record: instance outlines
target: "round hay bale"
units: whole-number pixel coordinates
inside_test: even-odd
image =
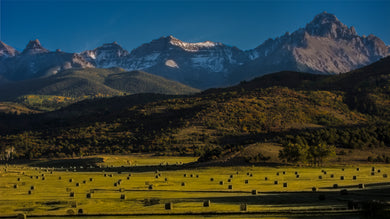
[[[297,175],[298,173],[296,170],[294,174]]]
[[[113,177],[113,174],[109,174],[109,177]]]
[[[203,202],[203,207],[210,207],[211,203],[211,201],[209,200]]]
[[[28,195],[31,195],[32,193],[32,191],[30,189],[28,192]]]
[[[242,203],[241,205],[240,203],[240,211],[247,211],[247,204],[246,203]]]
[[[197,173],[196,178],[199,178],[199,175]]]
[[[172,210],[173,208],[173,203],[171,202],[165,204],[165,209],[168,210]]]
[[[248,171],[247,173],[248,177],[250,174]]]
[[[276,175],[279,176],[279,172],[277,172]]]
[[[17,177],[17,181],[20,181],[22,179],[18,178]]]
[[[227,182],[231,182],[231,181],[230,177],[227,181]]]
[[[62,177],[60,176],[57,178],[60,180],[62,180]]]
[[[268,179],[268,177],[265,177],[264,180],[267,181]]]
[[[39,176],[34,177],[37,179],[39,179]]]
[[[360,171],[360,168],[356,168],[356,171]]]
[[[30,176],[30,179],[33,179],[33,176]]]
[[[71,192],[72,191],[71,188],[66,188],[67,193],[68,192]]]
[[[67,215],[75,215],[75,213],[73,209],[69,209],[66,211]]]
[[[296,178],[299,178],[301,176],[298,174],[297,173]]]
[[[121,194],[120,199],[122,200],[126,200],[126,195],[125,194]]]
[[[278,181],[274,181],[275,186],[277,183],[278,185]]]
[[[330,177],[333,178],[334,178],[334,174],[331,174]]]
[[[158,179],[160,177],[157,175],[155,175],[155,178]]]
[[[167,176],[164,180],[166,183],[168,180]]]
[[[346,169],[343,168],[340,170],[344,171]]]
[[[228,189],[232,190],[231,189],[234,187],[232,185],[228,185]]]
[[[77,188],[78,186],[79,188],[80,184],[78,182],[75,184]]]
[[[74,197],[75,195],[75,193],[74,192],[70,192],[69,197]]]
[[[84,213],[83,209],[78,209],[78,214],[83,214]]]
[[[30,187],[30,190],[35,190],[35,186],[34,185]]]
[[[86,184],[86,180],[83,180],[83,184]]]
[[[233,178],[233,175],[230,175],[230,178]]]
[[[16,218],[19,219],[26,219],[27,218],[26,214],[19,213]]]
[[[285,171],[282,172],[284,176],[286,173]]]
[[[92,182],[93,180],[93,178],[89,178],[89,181]]]
[[[13,188],[17,189],[19,187],[17,186],[19,185],[15,184],[14,183]]]
[[[104,173],[104,177],[107,177],[107,175],[108,174]]]
[[[344,176],[340,176],[340,180],[344,180]]]
[[[253,174],[251,172],[249,176],[252,177],[253,177]]]
[[[371,171],[374,172],[375,171],[375,167],[372,167]]]
[[[130,173],[127,175],[130,177],[133,175]]]
[[[358,187],[362,189],[364,189],[365,188],[365,184],[359,184]]]
[[[222,185],[225,183],[222,181],[220,181],[219,184]]]
[[[193,178],[193,174],[190,174],[190,177]]]
[[[131,179],[130,178],[130,176],[127,176],[127,180]]]
[[[187,183],[183,182],[182,181],[181,186],[185,186],[186,184]]]
[[[322,176],[319,176],[318,179],[322,179]]]
[[[257,195],[257,190],[252,190],[251,194],[252,192],[252,195]]]
[[[381,170],[379,169],[376,171],[379,173],[381,173]]]
[[[42,180],[45,180],[45,177],[42,177]]]
[[[374,176],[375,174],[375,172],[371,172],[371,175]]]
[[[116,188],[118,184],[115,182],[114,185]]]
[[[348,190],[347,189],[344,189],[340,190],[340,195],[348,195]]]
[[[214,181],[214,178],[210,178],[210,181]]]
[[[326,175],[327,173],[327,171],[324,171],[323,174]]]
[[[286,181],[284,184],[283,182],[283,187],[287,187],[288,185]]]
[[[353,180],[356,180],[357,178],[357,176],[353,176]]]
[[[184,177],[187,177],[187,174],[183,174]]]
[[[249,180],[245,180],[245,184],[248,184],[249,182]]]
[[[312,192],[317,192],[318,190],[318,188],[316,187],[312,187]]]
[[[86,198],[92,198],[92,193],[87,193],[86,196]]]
[[[383,174],[383,178],[388,178],[388,175],[387,174]]]
[[[73,179],[69,179],[69,182],[73,182]]]
[[[333,188],[338,188],[338,184],[333,184]]]
[[[149,185],[148,188],[150,190],[154,189],[153,188],[153,185]]]

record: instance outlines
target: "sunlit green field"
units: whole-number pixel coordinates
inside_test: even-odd
[[[157,165],[154,171],[146,172],[110,172],[103,169],[96,172],[88,172],[88,169],[66,169],[35,168],[21,165],[2,165],[0,169],[0,216],[16,216],[19,212],[28,215],[37,215],[102,214],[106,215],[113,214],[164,214],[171,213],[176,214],[236,212],[266,212],[315,209],[340,209],[346,207],[346,202],[342,200],[349,196],[340,196],[340,190],[346,188],[350,191],[371,190],[369,184],[390,182],[385,174],[390,174],[390,167],[385,165],[375,165],[374,175],[372,175],[372,166],[348,167],[310,168],[280,167],[211,167],[185,170],[163,171]],[[325,200],[319,201],[318,195],[324,191],[327,197]],[[165,209],[165,204],[172,202],[172,210]],[[364,189],[358,188],[359,183],[369,185]],[[388,188],[390,185],[380,185],[374,188]],[[210,200],[210,207],[204,207],[204,202]],[[240,204],[247,204],[247,209],[241,209]],[[318,192],[312,192],[312,187],[317,187]],[[338,184],[338,188],[333,188],[333,184]]]

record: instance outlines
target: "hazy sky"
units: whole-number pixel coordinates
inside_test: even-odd
[[[286,32],[292,32],[299,28],[304,26],[313,19],[315,15],[324,11],[335,14],[345,25],[355,27],[359,35],[367,35],[371,33],[379,37],[388,45],[390,44],[390,0],[374,1],[330,0],[324,1],[312,0],[300,1],[286,0],[282,1],[274,0],[229,1],[221,0],[206,1],[176,0],[171,1],[159,0],[94,0],[0,0],[1,12],[1,27],[0,40],[21,51],[30,40],[38,38],[44,47],[50,50],[60,49],[70,52],[78,52],[88,49],[93,49],[105,43],[116,41],[126,49],[130,51],[135,48],[154,39],[164,36],[172,35],[181,40],[188,42],[211,41],[220,42],[243,49],[250,49],[256,47],[269,38],[274,38],[282,35]]]

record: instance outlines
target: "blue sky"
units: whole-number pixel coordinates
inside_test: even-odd
[[[390,44],[390,0],[372,1],[346,0],[342,1],[330,0],[325,1],[315,0],[298,1],[288,0],[264,0],[236,1],[215,0],[211,1],[203,0],[194,1],[188,0],[175,0],[171,1],[159,0],[94,0],[0,0],[1,12],[1,28],[0,39],[19,50],[23,49],[29,40],[38,38],[44,47],[50,50],[60,49],[70,52],[78,52],[88,49],[93,49],[107,42],[116,41],[126,49],[130,51],[135,48],[154,39],[164,36],[172,35],[181,40],[188,42],[211,41],[220,42],[243,49],[250,49],[256,47],[269,38],[274,38],[282,35],[286,32],[292,32],[310,22],[316,14],[326,11],[335,14],[346,26],[355,26],[358,34],[363,35],[373,34],[379,37],[388,45]]]

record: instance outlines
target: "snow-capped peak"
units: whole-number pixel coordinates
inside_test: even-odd
[[[189,52],[196,52],[202,49],[206,49],[217,46],[222,45],[221,43],[217,43],[209,41],[200,42],[194,43],[190,43],[184,42],[172,36],[169,36],[168,39],[170,44],[174,46],[177,46]]]

